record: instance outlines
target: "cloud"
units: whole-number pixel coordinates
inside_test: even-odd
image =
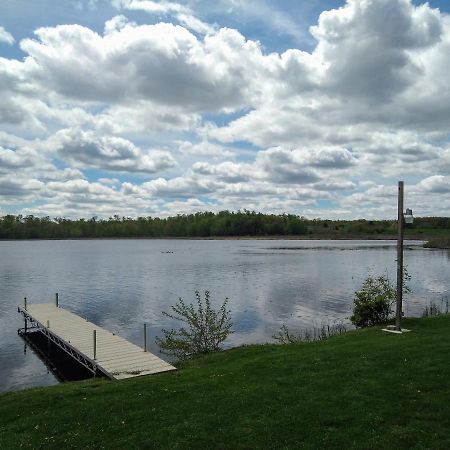
[[[8,177],[0,176],[0,196],[11,197],[18,198],[27,196],[28,198],[32,194],[34,194],[43,189],[44,183],[36,179],[12,178]]]
[[[161,171],[174,167],[177,163],[172,156],[167,151],[157,150],[151,150],[144,152],[133,144],[132,142],[123,138],[111,136],[106,136],[98,137],[92,132],[87,132],[77,129],[66,129],[58,131],[50,140],[49,143],[51,148],[57,151],[60,157],[76,166],[83,167],[97,167],[106,170],[117,171],[155,173]]]
[[[434,10],[425,5],[416,8],[407,0],[379,0],[375,1],[351,0],[342,8],[320,13],[318,25],[311,27],[311,33],[319,41],[315,53],[326,62],[327,67],[323,83],[327,89],[338,90],[340,94],[349,94],[352,98],[361,97],[372,102],[383,102],[391,99],[403,91],[421,73],[421,68],[410,55],[410,51],[421,51],[437,43],[441,39],[442,27],[438,10]]]
[[[211,131],[210,136],[225,142],[247,140],[259,146],[266,147],[283,144],[297,147],[299,142],[326,141],[328,137],[346,134],[350,138],[364,127],[369,133],[375,129],[418,130],[425,132],[445,131],[450,118],[449,83],[445,73],[450,69],[447,56],[450,46],[450,21],[448,16],[426,5],[416,7],[408,0],[351,0],[339,9],[323,12],[320,16],[318,25],[310,28],[318,44],[311,53],[287,51],[279,56],[284,63],[277,66],[276,77],[262,103],[248,113],[226,125]]]
[[[280,148],[272,148],[258,153],[257,160],[257,164],[262,168],[265,173],[267,178],[273,182],[282,183],[308,184],[319,180],[319,176],[304,163],[304,162],[295,152]]]
[[[419,189],[424,191],[428,193],[440,194],[444,194],[450,193],[450,176],[434,175],[420,181],[417,186]]]
[[[0,146],[0,172],[9,173],[9,171],[27,167],[31,164],[31,160],[27,155],[21,154],[12,150],[4,148]]]
[[[190,9],[185,6],[175,2],[162,1],[140,0],[113,0],[112,5],[118,9],[122,9],[135,10],[145,11],[149,13],[165,14],[180,13],[185,13],[190,12]]]
[[[182,107],[172,106],[156,105],[150,101],[138,100],[132,103],[107,107],[104,111],[94,116],[91,121],[99,131],[105,134],[143,133],[167,131],[177,132],[193,130],[197,127],[200,122],[200,115],[196,113],[191,113],[184,111]]]
[[[249,58],[255,60],[263,58],[259,44],[247,40],[235,30],[223,29],[213,36],[206,36],[202,42],[183,27],[165,23],[138,26],[131,23],[121,25],[120,29],[102,36],[87,28],[76,25],[63,25],[51,28],[41,28],[35,31],[37,38],[21,40],[21,47],[30,57],[21,69],[40,85],[43,92],[50,91],[80,105],[83,101],[112,104],[130,104],[135,101],[150,101],[154,104],[181,107],[186,112],[233,110],[239,109],[251,101],[253,74],[248,68]]]
[[[291,150],[280,147],[259,151],[253,163],[236,163],[229,161],[213,164],[206,162],[198,162],[193,164],[192,171],[196,174],[213,178],[228,183],[243,183],[252,180],[256,181],[263,180],[270,181],[274,183],[299,185],[317,183],[322,177],[319,170],[325,171],[329,170],[346,169],[356,164],[357,160],[348,149],[340,148],[298,149]],[[350,189],[354,184],[334,182],[327,186],[343,186]],[[322,183],[322,188],[328,184]]]
[[[181,141],[177,142],[180,153],[185,154],[198,156],[221,157],[232,157],[236,154],[231,149],[222,145],[204,140],[198,143],[194,143],[189,141]]]
[[[212,34],[216,31],[216,27],[206,23],[202,21],[194,16],[190,14],[177,14],[177,20],[183,25],[187,28],[195,32],[202,34]]]
[[[189,7],[173,2],[162,1],[158,2],[149,0],[113,0],[112,5],[120,10],[122,9],[134,11],[144,11],[150,14],[168,15],[172,15],[177,19],[180,24],[193,31],[202,34],[212,34],[217,28],[195,17],[192,11]]]
[[[21,142],[19,139],[20,145],[13,145],[12,148],[5,148],[0,145],[0,175],[8,176],[12,179],[24,179],[39,178],[43,180],[51,179],[61,175],[61,173],[52,162],[33,147],[38,147],[39,143],[32,143],[28,141]]]
[[[353,154],[346,148],[334,147],[326,147],[322,148],[306,148],[296,149],[291,152],[295,160],[309,166],[324,169],[339,169],[351,167],[357,163],[357,160]]]
[[[13,45],[15,42],[15,40],[13,36],[2,26],[0,26],[0,43],[5,43],[9,45]]]
[[[253,21],[258,21],[263,23],[267,26],[274,32],[280,35],[287,35],[293,37],[296,41],[300,42],[306,38],[305,28],[301,15],[293,18],[288,14],[275,7],[269,2],[262,0],[226,0],[222,2],[238,17]]]
[[[23,124],[34,129],[41,126],[40,122],[36,117],[36,111],[40,109],[39,100],[35,99],[33,93],[33,80],[28,78],[24,70],[24,64],[16,60],[8,59],[0,57],[0,85],[3,89],[0,89],[0,123],[11,125],[19,125]]]
[[[139,192],[146,192],[150,194],[154,197],[183,198],[190,198],[194,196],[207,194],[213,192],[217,187],[217,183],[211,180],[186,177],[177,177],[168,180],[164,178],[159,178],[142,184],[143,191]]]
[[[313,188],[322,191],[329,191],[333,192],[340,191],[354,191],[357,186],[353,181],[339,179],[335,180],[330,179],[324,180],[318,182],[313,185]]]
[[[231,183],[247,181],[251,178],[252,172],[252,167],[247,164],[238,164],[229,161],[214,165],[204,162],[198,162],[194,164],[192,168],[194,173],[202,175],[211,176],[215,179]]]

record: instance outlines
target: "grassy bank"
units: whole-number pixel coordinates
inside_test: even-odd
[[[450,360],[449,356],[450,320],[448,316],[405,320],[404,325],[414,331],[401,335],[385,334],[377,328],[352,332],[321,342],[283,346],[268,345],[238,348],[185,363],[177,373],[118,382],[90,381],[0,395],[0,448],[111,448],[115,449],[150,448],[368,448],[450,448]]]

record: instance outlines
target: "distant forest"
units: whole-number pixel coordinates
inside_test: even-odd
[[[54,239],[77,238],[160,238],[178,237],[184,238],[241,237],[250,236],[255,237],[288,236],[319,238],[360,238],[392,237],[396,236],[396,220],[335,220],[315,219],[309,220],[303,217],[289,214],[277,215],[258,213],[244,210],[236,212],[222,211],[218,213],[206,212],[162,218],[150,217],[129,218],[116,216],[105,219],[96,218],[71,220],[72,219],[13,215],[7,215],[0,218],[0,239]],[[416,218],[414,224],[405,229],[405,236],[423,238],[450,235],[450,217],[423,217]]]

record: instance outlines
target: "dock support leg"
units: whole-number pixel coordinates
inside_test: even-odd
[[[56,293],[55,298],[56,307],[59,307],[59,295],[60,294]]]

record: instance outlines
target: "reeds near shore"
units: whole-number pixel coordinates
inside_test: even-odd
[[[429,305],[426,305],[423,311],[422,316],[423,317],[427,317],[440,315],[445,314],[449,314],[449,299],[447,298],[442,297],[440,304],[432,301]]]
[[[281,344],[286,344],[302,342],[309,342],[325,340],[332,336],[338,335],[348,332],[348,327],[344,324],[340,322],[330,325],[323,325],[320,327],[314,327],[305,329],[295,332],[291,332],[286,325],[282,325],[277,334],[272,336],[272,337]]]
[[[434,237],[436,238],[432,238],[427,242],[424,245],[425,248],[449,249],[450,249],[450,237]]]

